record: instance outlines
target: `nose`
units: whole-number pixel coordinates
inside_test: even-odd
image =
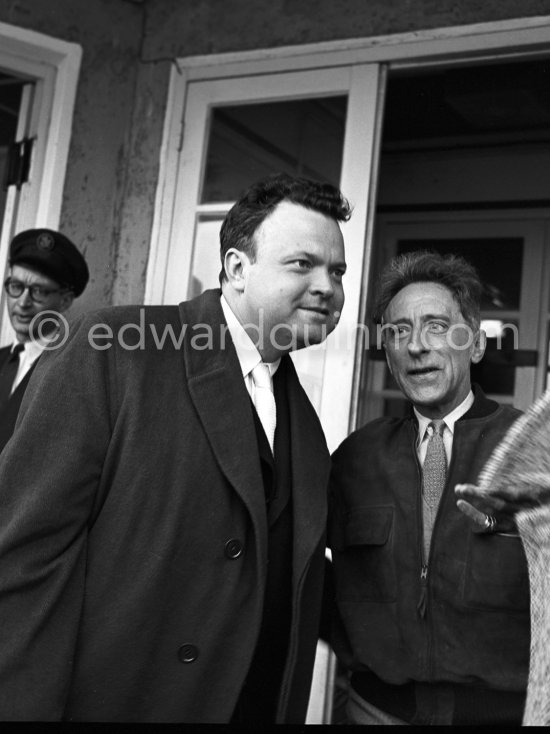
[[[27,286],[17,300],[19,306],[24,308],[31,306],[33,302],[30,295],[30,291],[28,286]]]
[[[412,356],[415,356],[427,351],[428,351],[428,346],[424,335],[421,328],[413,328],[411,332],[410,337],[407,344],[407,348],[409,352]]]
[[[335,291],[334,284],[331,274],[326,268],[315,268],[310,286],[311,293],[322,295],[325,300],[333,296]]]

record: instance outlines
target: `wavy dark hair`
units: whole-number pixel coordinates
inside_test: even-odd
[[[333,185],[283,173],[278,173],[261,180],[249,187],[229,211],[224,219],[220,232],[220,247],[221,269],[219,277],[221,284],[227,279],[224,264],[225,256],[230,247],[246,253],[254,262],[255,254],[255,234],[258,228],[279,203],[284,200],[300,205],[328,216],[338,222],[347,221],[351,215],[351,207],[340,191]]]
[[[483,288],[477,269],[462,257],[452,254],[443,255],[437,252],[425,250],[406,253],[395,257],[383,270],[379,278],[377,295],[374,307],[373,318],[376,323],[382,323],[383,315],[390,302],[398,292],[408,285],[419,282],[433,282],[448,288],[454,297],[466,322],[473,328],[479,329],[481,300]]]

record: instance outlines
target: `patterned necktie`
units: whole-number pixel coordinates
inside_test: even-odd
[[[423,467],[423,492],[425,501],[430,509],[435,510],[437,507],[446,481],[447,463],[445,448],[443,438],[443,433],[445,428],[445,424],[443,420],[436,420],[429,423],[428,430],[431,430],[431,435],[428,442],[426,454]]]
[[[19,363],[19,354],[24,348],[24,344],[18,343],[14,347],[7,362],[5,364],[0,373],[0,405],[4,405],[10,397],[12,390],[13,383],[17,374]]]
[[[433,528],[439,502],[446,480],[447,461],[443,437],[445,426],[443,420],[431,421],[427,428],[431,433],[422,470],[423,514],[424,563],[428,563]]]
[[[269,368],[267,364],[260,362],[252,371],[252,377],[254,385],[253,397],[253,401],[268,440],[272,453],[274,450],[274,439],[276,424],[276,405],[273,391],[272,380]]]

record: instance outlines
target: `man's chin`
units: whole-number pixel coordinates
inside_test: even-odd
[[[298,339],[299,348],[305,348],[318,345],[325,341],[330,334],[334,331],[335,325],[333,324],[325,324],[318,326],[309,326],[303,330]]]
[[[28,325],[24,325],[16,324],[14,328],[15,333],[19,341],[28,341],[31,337],[30,333],[30,329]]]
[[[441,401],[442,395],[439,390],[421,389],[423,390],[413,389],[406,390],[402,390],[407,399],[420,409],[421,407],[430,408],[436,406]]]

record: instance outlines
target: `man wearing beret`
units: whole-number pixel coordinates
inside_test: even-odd
[[[16,235],[11,242],[9,252],[9,272],[4,284],[10,321],[15,332],[16,342],[0,349],[0,452],[12,435],[22,399],[34,368],[48,341],[55,333],[57,326],[56,314],[65,312],[83,291],[88,281],[89,275],[85,260],[74,244],[64,235],[53,230],[41,228],[26,230]]]

